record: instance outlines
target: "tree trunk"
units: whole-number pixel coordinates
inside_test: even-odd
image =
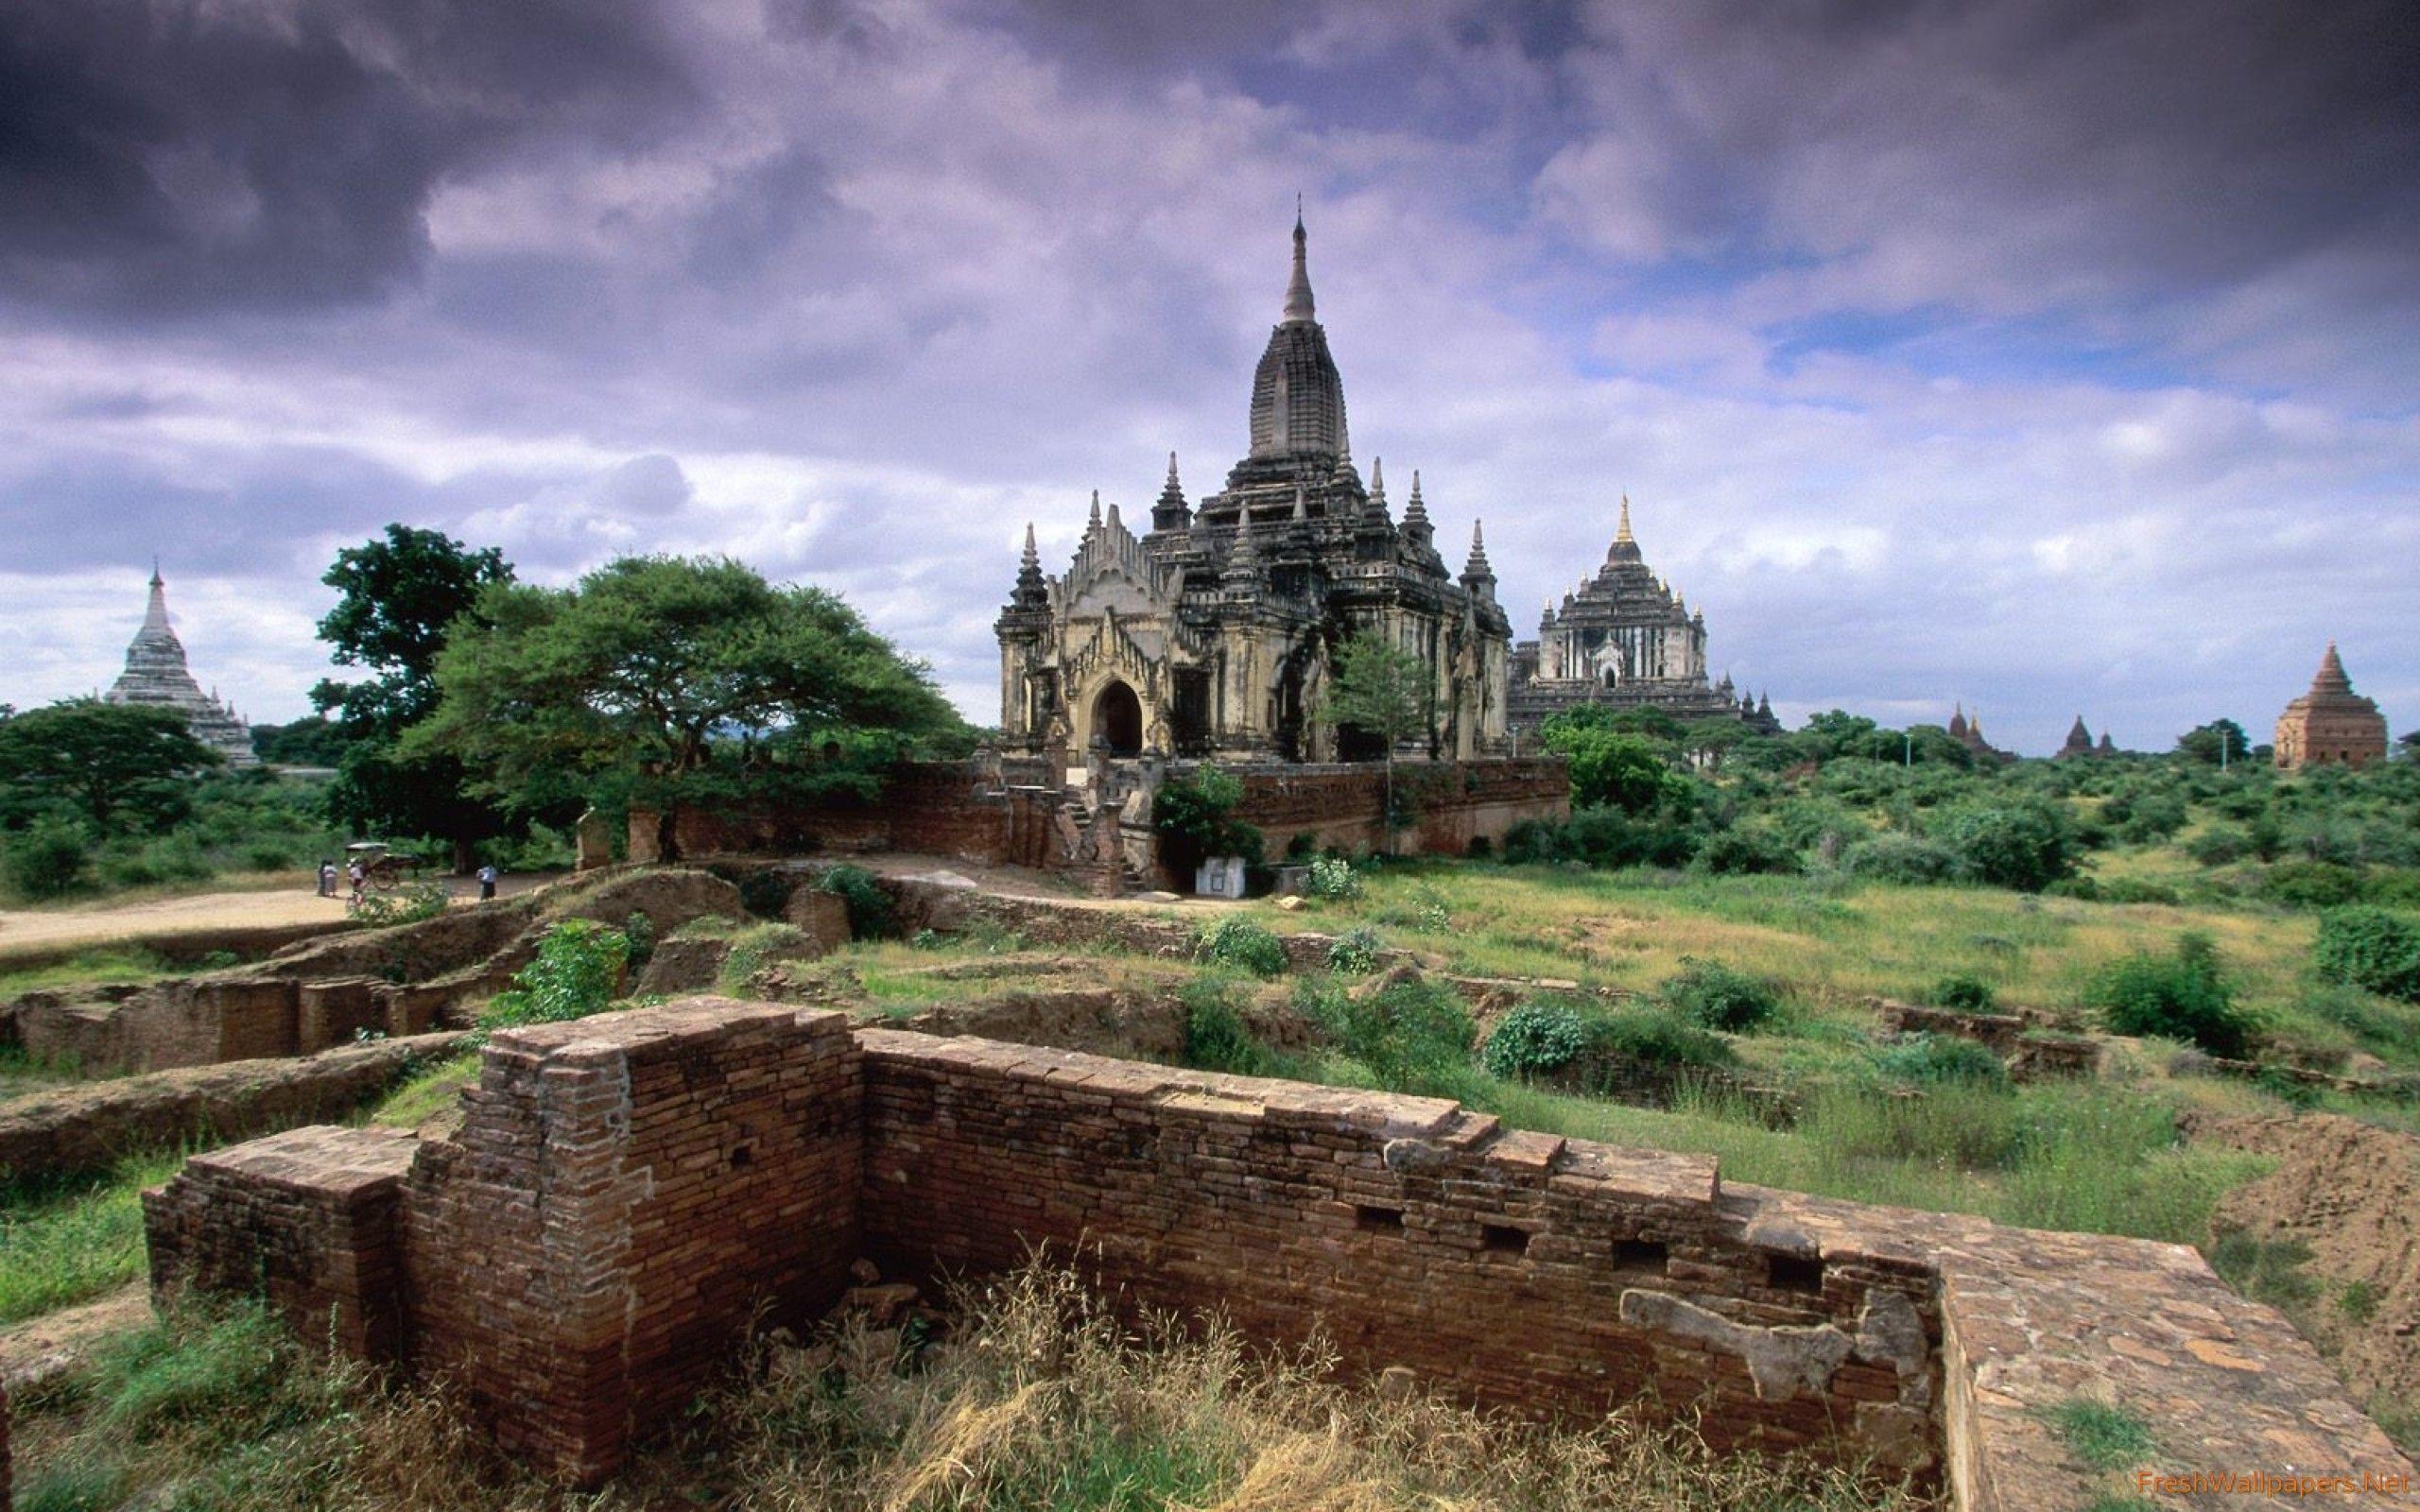
[[[466,835],[457,835],[453,841],[454,859],[453,871],[456,876],[469,876],[475,868],[475,859],[474,851],[474,842]]]

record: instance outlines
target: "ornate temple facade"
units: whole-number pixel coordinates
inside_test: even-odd
[[[2333,642],[2329,644],[2309,690],[2290,702],[2275,724],[2274,763],[2281,769],[2296,769],[2309,765],[2339,765],[2357,768],[2387,758],[2389,747],[2387,723],[2373,699],[2355,694]]]
[[[231,766],[257,765],[247,725],[215,693],[205,694],[190,672],[184,648],[171,627],[164,596],[164,583],[155,564],[145,618],[127,652],[125,668],[104,697],[111,703],[172,707],[185,716],[192,736],[220,752]]]
[[[1341,378],[1315,313],[1299,216],[1286,304],[1253,376],[1247,455],[1229,471],[1223,490],[1189,503],[1171,455],[1165,485],[1139,533],[1096,493],[1084,535],[1065,573],[1045,574],[1030,524],[1011,597],[994,626],[1001,648],[1002,739],[1007,749],[1080,759],[1089,753],[1310,762],[1373,757],[1378,745],[1322,714],[1338,646],[1368,631],[1415,655],[1428,671],[1429,728],[1400,753],[1464,760],[1506,749],[1510,631],[1478,527],[1459,575],[1442,558],[1416,472],[1399,523],[1392,514],[1376,459],[1365,486],[1351,455]]]
[[[1766,734],[1781,732],[1768,700],[1738,692],[1727,676],[1708,683],[1704,617],[1648,567],[1632,529],[1629,500],[1623,497],[1615,539],[1600,568],[1544,611],[1536,642],[1523,642],[1513,649],[1510,719],[1514,729],[1529,731],[1554,713],[1592,702],[1620,708],[1653,708],[1683,721],[1733,717]]]

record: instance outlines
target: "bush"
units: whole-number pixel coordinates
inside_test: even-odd
[[[2184,849],[2190,858],[2206,868],[2227,865],[2243,859],[2254,852],[2253,836],[2243,829],[2227,826],[2213,826],[2185,842]]]
[[[1264,837],[1254,826],[1233,819],[1232,813],[1243,797],[1242,782],[1207,764],[1186,778],[1166,782],[1152,799],[1153,827],[1161,841],[1162,861],[1170,870],[1188,875],[1209,857],[1240,855],[1250,868],[1259,866],[1264,856]]]
[[[2420,1061],[2420,1010],[2394,1003],[2350,986],[2330,982],[2307,989],[2299,1001],[2300,1009],[2311,1016],[2344,1028],[2373,1053],[2405,1063]]]
[[[1270,931],[1248,919],[1229,916],[1209,926],[1201,936],[1196,953],[1201,960],[1236,967],[1262,977],[1272,977],[1286,972],[1289,962],[1284,945]]]
[[[2289,906],[2332,908],[2361,902],[2364,895],[2364,875],[2360,869],[2332,861],[2282,861],[2269,868],[2260,880],[2258,890],[2262,899]]]
[[[1566,1005],[1533,1001],[1516,1005],[1499,1022],[1481,1048],[1481,1063],[1490,1074],[1512,1081],[1561,1069],[1579,1056],[1588,1041],[1585,1027],[1580,1016]]]
[[[2371,905],[2329,909],[2320,919],[2314,952],[2314,963],[2325,979],[2408,1002],[2420,1002],[2420,925],[2406,916]]]
[[[1693,868],[1716,875],[1796,874],[1804,868],[1797,853],[1774,836],[1756,832],[1733,829],[1714,833],[1703,842],[1692,863]]]
[[[1240,1074],[1258,1074],[1264,1070],[1267,1055],[1250,1031],[1239,1008],[1245,991],[1241,983],[1218,974],[1205,972],[1185,983],[1178,995],[1186,1011],[1184,1063],[1197,1068]]]
[[[1918,836],[1887,833],[1852,844],[1842,855],[1841,864],[1850,874],[1866,880],[1914,885],[1936,885],[1949,880],[1958,868],[1958,857],[1945,846]]]
[[[1908,1036],[1876,1051],[1873,1058],[1878,1073],[1891,1079],[1916,1085],[1954,1084],[2004,1090],[2012,1086],[2004,1062],[1986,1046],[1964,1038],[1920,1033]]]
[[[375,928],[392,927],[422,922],[441,916],[450,904],[445,884],[432,880],[402,885],[390,893],[365,893],[353,917],[362,924]]]
[[[1327,967],[1333,973],[1357,975],[1366,974],[1374,970],[1382,942],[1374,931],[1366,927],[1357,927],[1336,938],[1329,947],[1326,958]]]
[[[1995,988],[1978,977],[1967,973],[1955,973],[1942,978],[1927,993],[1927,1001],[1939,1006],[1966,1012],[1986,1013],[1995,1011],[1997,1002]]]
[[[2224,978],[2214,942],[2205,935],[2190,932],[2179,938],[2173,953],[2164,956],[2143,951],[2106,965],[2096,974],[2085,993],[2086,1003],[2100,1011],[2105,1026],[2114,1033],[2187,1040],[2215,1057],[2244,1059],[2251,1052],[2257,1026],[2252,1016],[2235,1005],[2235,988]]]
[[[1714,961],[1684,956],[1682,971],[1660,985],[1659,995],[1668,1005],[1703,1027],[1735,1033],[1750,1032],[1780,1016],[1784,1004],[1777,987],[1770,981],[1741,973]]]
[[[2072,824],[2064,811],[2038,801],[1970,810],[1951,815],[1942,838],[1958,860],[1961,874],[1988,885],[2034,893],[2073,873],[2079,847]]]
[[[1626,1007],[1589,1021],[1587,1053],[1591,1057],[1611,1057],[1669,1068],[1709,1070],[1735,1065],[1738,1056],[1725,1040],[1663,1007]]]
[[[90,850],[82,831],[73,823],[53,819],[38,823],[9,839],[4,858],[9,885],[19,896],[35,902],[71,895],[89,884]]]
[[[816,885],[823,891],[841,897],[845,904],[853,936],[858,939],[894,938],[900,931],[892,900],[872,872],[856,866],[842,865],[828,868]]]
[[[1385,1090],[1418,1095],[1462,1097],[1471,1088],[1469,1051],[1477,1029],[1461,998],[1453,990],[1426,981],[1406,979],[1358,998],[1333,990],[1308,992],[1298,1005],[1333,1037],[1343,1053],[1367,1068]]]
[[[1332,857],[1314,860],[1308,867],[1307,889],[1313,897],[1329,900],[1348,900],[1362,897],[1364,890],[1363,879],[1346,860]]]
[[[489,1028],[577,1020],[601,1011],[618,993],[631,942],[619,932],[591,920],[572,919],[556,924],[541,940],[535,958],[515,976],[512,988],[496,995],[479,1018],[482,1027]]]
[[[627,916],[622,930],[629,945],[628,965],[633,971],[642,968],[650,960],[657,942],[657,931],[653,918],[642,911],[633,911]]]

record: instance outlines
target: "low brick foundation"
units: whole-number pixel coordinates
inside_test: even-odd
[[[831,1303],[860,1252],[912,1275],[1000,1270],[1050,1245],[1139,1303],[1221,1310],[1263,1338],[1326,1333],[1355,1370],[1407,1366],[1437,1386],[1532,1413],[1696,1409],[1715,1444],[1857,1455],[1945,1478],[1957,1505],[1981,1512],[2083,1505],[2094,1492],[2038,1414],[2077,1395],[2105,1395],[2146,1416],[2167,1463],[2391,1475],[2411,1469],[2279,1314],[2234,1296],[2188,1247],[2007,1229],[1978,1219],[1871,1207],[1724,1183],[1712,1160],[1520,1134],[1449,1103],[1203,1074],[983,1040],[850,1028],[842,1015],[704,999],[494,1036],[458,1136],[417,1145],[344,1129],[302,1130],[202,1160],[146,1200],[156,1288],[267,1285],[278,1305],[347,1348],[384,1349],[374,1278],[402,1274],[395,1332],[404,1359],[458,1379],[510,1449],[575,1482],[595,1485],[731,1358],[750,1319],[794,1324]]]

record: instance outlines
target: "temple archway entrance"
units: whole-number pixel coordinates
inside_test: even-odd
[[[1093,731],[1105,741],[1112,755],[1133,756],[1142,752],[1144,723],[1139,698],[1132,688],[1124,681],[1111,681],[1097,696],[1092,713]]]

